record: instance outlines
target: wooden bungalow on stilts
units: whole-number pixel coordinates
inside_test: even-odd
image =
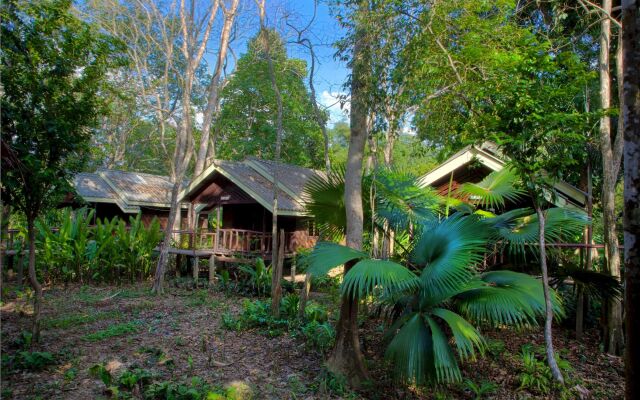
[[[191,228],[177,232],[180,238],[174,241],[182,246],[170,248],[170,253],[194,257],[194,278],[199,272],[195,266],[199,266],[199,258],[209,258],[209,275],[212,280],[217,262],[249,262],[258,257],[271,261],[272,249],[272,218],[274,183],[274,172],[277,167],[278,185],[277,225],[284,238],[284,258],[290,260],[300,249],[313,247],[317,238],[313,235],[312,219],[305,213],[302,195],[304,187],[310,178],[323,173],[311,169],[254,158],[249,158],[241,162],[216,160],[181,192],[180,201],[189,207],[187,222],[182,224]]]

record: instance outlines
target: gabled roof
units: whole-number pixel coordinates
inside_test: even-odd
[[[171,192],[173,185],[168,177],[144,173],[119,171],[115,170],[102,169],[92,173],[79,173],[74,178],[74,185],[79,195],[87,202],[117,204],[124,213],[139,213],[141,206],[148,207],[169,208]]]
[[[490,169],[494,171],[498,171],[504,168],[507,163],[504,156],[500,153],[497,144],[490,142],[486,142],[479,146],[468,146],[459,151],[437,167],[420,178],[418,182],[423,187],[429,186],[434,183],[448,176],[454,171],[474,161],[478,162]],[[586,193],[563,181],[559,181],[554,184],[554,189],[558,194],[557,198],[552,199],[551,193],[545,193],[545,197],[557,206],[573,205],[583,207],[586,203],[587,197]]]
[[[181,201],[202,189],[218,174],[227,178],[260,204],[269,210],[273,209],[273,192],[274,172],[277,171],[278,179],[278,213],[281,215],[300,216],[304,215],[304,203],[301,197],[304,187],[310,178],[322,174],[321,172],[302,167],[258,159],[252,157],[240,162],[216,160],[181,192],[180,197]]]

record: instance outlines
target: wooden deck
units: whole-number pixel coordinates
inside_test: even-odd
[[[173,231],[173,237],[169,253],[197,257],[207,257],[213,255],[220,259],[239,260],[253,259],[259,257],[266,259],[271,259],[272,243],[272,237],[271,233],[240,229],[232,229],[227,228],[214,231],[216,232],[180,230]],[[300,248],[312,248],[315,244],[318,238],[299,232],[284,232],[284,244],[285,257],[292,257]]]

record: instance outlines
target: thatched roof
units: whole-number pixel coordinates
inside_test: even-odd
[[[102,169],[92,173],[81,173],[76,175],[74,179],[74,185],[78,194],[87,202],[117,204],[125,213],[135,213],[140,211],[140,207],[150,207],[169,208],[172,185],[169,177],[143,173]]]
[[[254,158],[249,158],[241,162],[217,160],[198,176],[185,188],[181,194],[182,201],[186,201],[205,189],[210,182],[218,176],[223,176],[231,181],[256,201],[269,210],[273,208],[273,192],[274,172],[277,167],[278,175],[278,214],[297,216],[304,215],[304,203],[301,197],[304,187],[312,176],[322,175],[322,172],[302,167]]]

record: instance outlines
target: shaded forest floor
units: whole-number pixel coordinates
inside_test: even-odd
[[[221,395],[218,399],[299,399],[354,398],[388,399],[413,398],[475,399],[469,383],[427,389],[399,388],[392,384],[387,367],[383,361],[382,326],[379,320],[365,320],[363,326],[363,343],[374,384],[366,386],[358,393],[351,392],[324,372],[322,355],[307,348],[302,340],[286,333],[272,339],[253,331],[236,332],[224,329],[221,319],[223,313],[241,313],[243,297],[216,292],[170,288],[164,296],[152,296],[146,291],[148,284],[134,286],[54,288],[46,291],[42,340],[33,350],[47,353],[38,358],[27,352],[29,337],[23,333],[30,329],[30,309],[24,298],[6,298],[2,305],[2,399],[85,399],[110,398],[118,391],[115,377],[130,376],[129,380],[120,380],[119,398],[143,398],[139,383],[153,384],[160,398],[169,388],[190,398],[206,387]],[[534,351],[544,343],[541,331],[516,332],[505,330],[485,333],[490,345],[486,356],[465,364],[463,374],[477,386],[490,381],[496,386],[482,397],[498,399],[558,398],[559,394],[521,388],[522,358],[520,354],[523,345],[531,344]],[[578,343],[560,328],[556,333],[556,345],[561,355],[571,366],[567,373],[570,386],[577,389],[565,391],[567,398],[577,398],[581,391],[596,399],[623,399],[623,365],[621,359],[603,355],[598,351],[597,338],[590,335]]]

